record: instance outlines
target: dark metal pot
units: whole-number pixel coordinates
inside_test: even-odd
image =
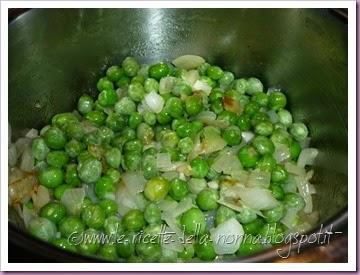
[[[119,63],[127,55],[136,56],[141,62],[149,62],[163,59],[170,60],[180,55],[190,53],[203,56],[213,63],[218,64],[240,76],[257,76],[268,86],[279,86],[287,93],[289,106],[296,120],[304,121],[309,126],[312,138],[312,145],[321,151],[316,163],[313,181],[318,191],[314,198],[315,206],[320,212],[319,226],[323,223],[327,228],[332,224],[334,229],[347,226],[347,53],[347,17],[336,11],[325,9],[43,9],[33,9],[22,14],[9,24],[9,118],[15,137],[25,128],[40,127],[47,123],[55,113],[74,109],[77,98],[85,92],[95,95],[96,82],[106,65]],[[25,250],[34,256],[38,254],[38,261],[90,261],[82,256],[68,254],[31,238],[10,221],[9,226],[10,247]],[[277,255],[273,249],[248,258],[238,261],[268,261]]]

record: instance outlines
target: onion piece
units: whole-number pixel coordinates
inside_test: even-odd
[[[24,222],[25,228],[29,228],[28,227],[30,220],[32,220],[35,216],[36,218],[36,215],[33,209],[29,209],[26,205],[23,205],[22,208],[22,218]]]
[[[162,111],[164,104],[164,100],[160,95],[153,91],[149,92],[151,93],[146,94],[144,98],[147,105],[150,109],[152,111],[156,113],[160,113]]]
[[[118,186],[116,194],[115,199],[117,202],[119,207],[118,213],[119,211],[120,215],[125,215],[129,210],[134,209],[139,209],[138,203],[136,200],[135,196],[130,194],[129,190],[126,187],[124,183],[120,182]]]
[[[205,63],[205,59],[200,56],[194,55],[183,55],[173,60],[172,62],[177,68],[189,70],[198,68],[201,64]]]
[[[174,169],[173,165],[171,161],[171,157],[169,153],[157,153],[156,158],[156,165],[158,170],[161,171],[173,171]]]
[[[273,110],[269,110],[267,113],[270,119],[270,120],[273,124],[277,123],[279,119],[277,113]]]
[[[28,138],[23,137],[21,138],[20,138],[14,143],[16,147],[18,155],[18,156],[22,155],[26,148],[30,147],[32,140]]]
[[[281,163],[289,159],[290,159],[291,155],[290,152],[289,147],[283,144],[275,144],[275,152],[274,150],[273,156],[276,161]]]
[[[270,185],[271,174],[268,172],[266,171],[254,170],[250,172],[249,177],[247,182],[247,186],[252,187],[259,187],[268,188]]]
[[[203,134],[204,138],[202,141],[201,145],[202,149],[200,154],[209,154],[223,149],[226,145],[226,143],[223,138],[222,138],[218,129],[212,126],[206,126],[203,130]]]
[[[214,112],[210,111],[203,111],[193,118],[190,120],[200,121],[204,123],[205,125],[214,126],[223,129],[227,127],[228,127],[228,123],[226,121],[222,120],[216,120],[217,116]]]
[[[124,183],[127,189],[129,190],[130,194],[136,194],[144,191],[146,180],[144,177],[142,172],[127,172],[122,175],[122,180]]]
[[[19,168],[24,171],[26,172],[30,172],[33,171],[35,163],[35,159],[32,153],[32,149],[29,147],[27,147],[23,152],[21,158]]]
[[[177,206],[179,204],[175,201],[171,200],[163,200],[159,202],[158,206],[161,211],[164,212],[164,213],[173,211]],[[164,215],[167,217],[172,217],[172,215]]]
[[[25,135],[25,137],[32,139],[36,138],[37,136],[38,138],[39,131],[36,129],[33,128],[29,130]]]
[[[312,212],[313,207],[310,184],[305,178],[301,177],[296,177],[297,181],[297,186],[299,193],[303,198],[305,202],[305,206],[303,210],[307,214]]]
[[[245,131],[241,133],[242,138],[245,142],[246,144],[250,142],[254,137],[255,136],[253,132],[247,131]]]
[[[94,186],[93,182],[88,184],[84,184],[83,183],[82,188],[84,188],[86,197],[90,198],[90,199],[93,203],[97,203],[99,199],[98,198],[95,193]]]
[[[215,158],[214,162],[211,167],[213,169],[217,172],[219,173],[223,173],[228,175],[232,175],[237,173],[237,172],[242,170],[242,166],[238,158],[232,151],[228,150],[225,150],[219,154],[220,155]]]
[[[303,149],[300,154],[297,162],[297,166],[303,168],[307,165],[313,165],[316,158],[319,152],[317,149],[313,148],[305,148],[307,149]]]
[[[177,78],[170,76],[162,78],[161,79],[159,83],[159,93],[161,94],[170,93],[172,90],[177,80]]]
[[[40,209],[49,202],[50,202],[50,194],[49,189],[41,185],[39,185],[36,191],[35,189],[32,195],[33,204],[35,209]]]
[[[175,252],[175,253],[183,251],[184,247],[183,243],[181,241],[181,236],[180,234],[175,232],[174,229],[168,226],[166,226],[164,230],[161,231],[161,234],[165,234],[163,235],[166,236],[166,241],[162,241],[161,244],[162,250],[167,250]]]
[[[18,158],[16,147],[14,144],[11,144],[8,149],[8,165],[11,167],[15,166],[17,162]]]
[[[297,165],[296,165],[292,162],[286,162],[285,164],[285,168],[288,172],[288,173],[302,177],[305,177],[306,172],[305,169]]]
[[[197,70],[191,70],[186,72],[182,75],[182,79],[185,80],[186,83],[192,87],[195,83],[196,81],[200,79],[200,78],[199,74]]]
[[[79,215],[81,211],[82,204],[85,197],[85,192],[84,188],[69,188],[71,189],[66,189],[63,194],[60,201],[65,206],[67,210],[70,215]]]
[[[9,181],[8,192],[8,204],[13,205],[20,203],[26,203],[31,197],[35,188],[38,186],[37,178],[34,174],[26,173],[22,171],[16,167],[10,169]]]
[[[210,95],[212,88],[212,87],[205,82],[201,80],[197,80],[193,85],[192,87],[193,91],[200,91],[204,92],[208,97]]]
[[[191,178],[188,182],[188,187],[190,192],[194,194],[198,194],[199,193],[204,189],[207,187],[206,180],[204,179]]]
[[[298,216],[297,213],[298,213],[297,209],[293,208],[287,208],[285,216],[279,221],[282,223],[290,229],[294,228],[297,224],[298,220]]]
[[[278,205],[278,201],[274,198],[270,190],[262,188],[256,187],[252,188],[248,188],[240,187],[239,190],[239,196],[245,205],[255,210],[266,210],[274,208]]]
[[[210,235],[213,243],[214,249],[216,254],[221,255],[228,254],[232,254],[236,252],[239,248],[242,241],[244,235],[244,231],[242,226],[235,218],[231,218],[226,221],[217,227],[210,230]]]

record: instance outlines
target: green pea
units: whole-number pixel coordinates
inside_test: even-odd
[[[284,216],[286,211],[283,204],[280,203],[279,205],[272,209],[267,210],[263,211],[263,214],[266,221],[267,222],[269,223],[276,222],[280,221]]]
[[[255,148],[251,145],[246,145],[240,149],[238,153],[238,157],[241,163],[244,168],[253,168],[256,164],[259,159],[259,155]]]
[[[66,210],[65,206],[60,203],[56,202],[50,202],[48,203],[40,209],[40,217],[46,218],[51,221],[55,224],[58,224],[66,215]]]
[[[276,161],[272,155],[270,154],[266,154],[262,156],[256,164],[256,168],[262,171],[271,172],[274,168],[276,165]]]
[[[131,114],[129,118],[128,123],[129,127],[133,129],[136,129],[142,121],[142,116],[138,113],[135,112]]]
[[[70,236],[75,233],[80,234],[85,230],[85,226],[80,218],[72,216],[66,216],[60,221],[59,226],[59,230],[61,234],[62,237],[66,238]]]
[[[152,178],[157,176],[158,174],[158,172],[156,162],[156,156],[152,155],[143,155],[142,163],[142,167],[143,173],[145,179],[149,180]]]
[[[147,78],[144,83],[144,88],[146,92],[147,93],[153,92],[151,91],[158,92],[159,90],[159,82],[156,80],[152,78]]]
[[[104,258],[105,260],[112,261],[112,262],[117,260],[118,258],[117,252],[116,250],[116,246],[115,244],[111,244],[107,243],[100,247],[99,252],[100,257]]]
[[[210,66],[210,64],[209,64],[205,62],[206,63],[202,63],[198,68],[198,71],[201,76],[206,75],[207,71],[207,70]]]
[[[40,160],[45,160],[50,150],[43,138],[35,138],[32,143],[32,153],[36,160],[42,161]]]
[[[189,96],[192,94],[192,90],[191,86],[188,85],[185,81],[181,79],[177,79],[175,82],[175,84],[172,89],[172,93],[175,95],[180,97],[185,96]]]
[[[136,112],[136,105],[134,101],[129,97],[123,97],[115,104],[114,109],[116,113],[123,115],[130,115],[135,112]]]
[[[277,110],[279,110],[285,107],[287,102],[286,96],[281,92],[271,92],[269,96],[269,100],[268,104],[270,109]]]
[[[94,101],[91,97],[87,95],[84,95],[79,98],[77,107],[79,112],[84,115],[91,111],[94,107]]]
[[[185,107],[186,113],[190,116],[194,116],[200,113],[203,109],[203,104],[202,99],[200,96],[196,95],[192,95],[192,96],[187,97],[185,101]]]
[[[189,154],[193,149],[194,144],[193,143],[192,139],[190,137],[186,137],[181,139],[180,139],[178,143],[178,147],[182,154]]]
[[[95,229],[99,229],[103,227],[105,220],[105,212],[101,206],[99,205],[90,205],[82,210],[81,215],[81,217],[84,223],[89,227]]]
[[[106,234],[109,236],[118,236],[123,232],[122,223],[121,219],[117,216],[113,215],[114,216],[107,217],[105,220],[103,228],[105,234]]]
[[[83,254],[88,255],[94,255],[99,249],[101,245],[99,241],[98,240],[99,236],[99,232],[97,230],[90,228],[83,232],[81,242],[78,247],[80,252]]]
[[[147,205],[144,211],[144,217],[145,221],[149,224],[157,224],[161,223],[161,212],[159,208],[156,204],[152,203],[151,203]]]
[[[60,155],[60,153],[56,153],[56,157],[61,157],[63,161],[61,166],[65,165],[68,161],[69,156],[72,158],[76,158],[81,152],[85,150],[85,148],[84,144],[74,139],[72,139],[72,140],[65,144],[65,152],[61,151],[55,151],[54,152],[55,155],[55,152],[63,152],[62,154],[63,156]],[[49,152],[48,159],[51,154]],[[53,164],[52,164],[50,165],[57,166]],[[65,156],[63,153],[65,153],[66,152]]]
[[[303,123],[293,123],[290,128],[290,130],[289,130],[292,136],[298,141],[302,141],[306,140],[306,139],[308,135],[308,130],[305,124]]]
[[[138,72],[140,68],[140,66],[138,62],[132,57],[127,57],[123,60],[122,65],[122,66],[126,75],[130,77],[134,77]]]
[[[286,193],[284,199],[284,204],[286,208],[294,208],[299,211],[303,209],[305,206],[305,202],[303,198],[300,195],[296,193]]]
[[[45,168],[40,171],[38,177],[40,184],[48,188],[52,189],[58,186],[62,183],[64,178],[64,174],[62,170],[60,168],[52,167],[51,166],[46,168]]]
[[[119,80],[121,76],[125,75],[124,74],[124,70],[118,66],[114,65],[116,66],[112,66],[107,69],[106,74],[107,77],[110,81],[115,82]]]
[[[250,116],[250,117],[254,115],[255,113],[259,112],[260,108],[260,107],[255,101],[251,101],[245,105],[244,109],[244,113]]]
[[[252,77],[247,80],[247,86],[246,93],[250,95],[254,95],[256,93],[263,92],[263,85],[259,79]]]
[[[220,205],[216,212],[215,221],[215,223],[217,226],[232,218],[236,218],[236,216],[235,212],[231,209],[222,205]]]
[[[242,256],[249,256],[255,254],[263,249],[263,247],[258,238],[250,237],[248,238],[247,236],[242,242],[237,252],[237,255]]]
[[[227,144],[231,146],[240,144],[240,143],[242,139],[241,132],[240,128],[234,125],[228,127],[223,131],[222,136],[224,140],[225,140]]]
[[[197,195],[196,202],[199,208],[205,211],[209,210],[213,210],[217,208],[218,204],[217,201],[219,198],[219,196],[216,190],[210,189],[204,189]]]
[[[198,242],[196,242],[194,247],[195,249],[195,253],[199,259],[203,260],[204,261],[211,261],[215,259],[216,255],[214,247],[210,238],[208,235],[204,235],[206,236],[202,236]]]
[[[125,214],[122,220],[122,223],[123,225],[127,230],[136,232],[141,230],[145,225],[145,222],[144,215],[140,210],[136,209],[132,209]]]
[[[50,220],[45,218],[39,217],[35,217],[29,221],[28,228],[29,233],[35,237],[48,242],[54,239],[55,237],[56,231],[56,227],[54,223]]]
[[[119,170],[118,170],[114,168],[110,168],[106,171],[105,175],[109,177],[109,179],[110,177],[112,181],[115,185],[119,180],[121,175],[120,174]]]
[[[147,124],[151,126],[152,126],[156,124],[156,114],[151,112],[146,112],[143,114],[144,122]]]
[[[187,183],[186,182],[186,181],[176,178],[170,182],[170,187],[169,194],[173,199],[177,201],[181,201],[188,193],[189,192]]]
[[[292,115],[288,110],[284,109],[279,109],[277,113],[279,120],[279,122],[287,127],[288,127],[292,124],[293,120]]]
[[[104,199],[99,202],[99,205],[102,209],[107,217],[114,215],[118,212],[118,205],[114,200],[108,199]]]
[[[290,135],[286,130],[280,129],[276,129],[271,136],[271,140],[272,140],[274,144],[281,144],[290,145],[292,139]]]
[[[246,90],[247,90],[248,82],[246,79],[242,78],[240,79],[236,79],[233,83],[233,88],[240,94],[245,94]]]
[[[100,177],[102,172],[102,165],[100,161],[96,159],[90,158],[89,158],[79,165],[78,166],[78,175],[81,180],[86,183],[96,182]]]
[[[234,80],[234,74],[230,72],[224,72],[223,76],[219,79],[219,81],[220,87],[225,88],[229,87],[232,83]]]
[[[78,122],[78,118],[72,113],[70,113],[66,112],[68,113],[64,113],[56,114],[57,115],[53,116],[52,121],[53,126],[57,127],[60,129],[64,130],[69,123]]]
[[[71,123],[67,124],[65,131],[66,131],[66,134],[69,138],[81,141],[83,138],[85,134],[85,131],[81,123],[77,122],[69,122]]]
[[[256,136],[252,141],[252,143],[254,147],[257,151],[259,153],[262,155],[268,154],[272,154],[274,152],[275,148],[275,147],[272,141],[268,138],[264,136]]]
[[[140,241],[136,246],[135,248],[138,256],[142,258],[144,261],[149,262],[155,262],[159,260],[161,256],[161,247],[159,243],[154,243],[142,241]]]
[[[252,116],[251,121],[252,126],[254,126],[254,127],[260,123],[262,122],[266,122],[270,121],[269,116],[265,113],[261,111],[258,112],[257,112]]]
[[[118,100],[118,96],[116,92],[112,89],[108,89],[106,90],[102,90],[98,96],[98,100],[99,104],[103,107],[113,106]]]
[[[244,114],[240,116],[239,116],[236,124],[240,129],[242,131],[249,131],[251,127],[251,120],[249,116]]]
[[[163,125],[167,124],[171,122],[172,118],[169,112],[166,108],[163,108],[160,113],[157,114],[156,117],[157,115],[157,120],[159,124]]]
[[[263,121],[259,123],[255,126],[255,133],[259,135],[266,136],[268,136],[272,134],[274,127],[273,129],[273,124],[269,121]]]
[[[49,148],[56,150],[61,149],[65,146],[66,142],[66,137],[63,131],[58,128],[54,127],[51,127],[44,133],[43,137],[46,144]]]
[[[131,257],[134,253],[135,251],[135,247],[133,239],[134,238],[130,235],[126,235],[125,237],[120,240],[116,247],[117,253],[119,256],[125,259],[127,259]]]
[[[76,246],[71,243],[68,239],[64,238],[60,238],[52,241],[52,244],[57,247],[61,249],[66,250],[66,251],[76,253],[77,251],[77,250]]]
[[[229,111],[222,111],[218,116],[218,118],[216,119],[224,121],[228,123],[228,125],[234,125],[236,124],[238,120],[238,116],[234,113]]]
[[[127,152],[142,152],[143,146],[142,142],[138,139],[134,139],[126,142],[124,146],[124,151]]]
[[[185,118],[181,118],[177,119],[173,119],[172,123],[171,124],[171,129],[176,131],[176,130],[178,127],[179,126],[182,124],[187,122]]]
[[[84,197],[83,202],[81,206],[81,210],[82,210],[88,207],[93,205],[93,201],[88,197]]]
[[[100,139],[102,144],[109,144],[113,138],[114,136],[114,132],[109,128],[105,126],[101,126],[103,127],[98,128],[97,133],[96,133]]]
[[[284,182],[287,178],[288,174],[284,167],[281,165],[277,164],[273,169],[271,175],[271,181],[274,182]]]
[[[106,120],[106,114],[101,111],[96,110],[88,112],[85,116],[85,118],[93,124],[97,126],[100,126],[104,124]]]
[[[196,208],[192,208],[182,214],[180,221],[181,225],[184,230],[186,234],[191,235],[199,234],[202,235],[205,231],[206,224],[204,215],[202,211],[200,209]]]
[[[169,66],[165,63],[158,63],[149,67],[149,77],[154,79],[159,80],[163,77],[167,76],[170,72],[170,70]]]
[[[183,122],[182,122],[177,126],[176,131],[177,135],[181,138],[183,138],[188,137],[192,135],[192,127],[190,122],[185,121]]]
[[[164,130],[162,134],[161,135],[160,141],[163,147],[168,148],[174,148],[178,145],[179,139],[179,138],[175,132],[171,130]]]
[[[140,153],[138,152],[126,152],[124,156],[124,164],[126,168],[126,170],[131,171],[135,171],[139,169],[141,162],[142,157]]]
[[[195,254],[195,250],[193,245],[191,244],[186,244],[181,252],[178,252],[178,258],[179,258],[186,262],[187,261],[191,260],[194,256]]]
[[[222,78],[224,74],[223,70],[220,67],[216,66],[210,66],[207,70],[206,72],[207,76],[214,80],[218,80]]]
[[[105,154],[105,158],[107,163],[110,167],[118,169],[120,165],[121,161],[121,151],[117,148],[111,148],[107,150],[106,150]]]
[[[116,83],[117,86],[121,89],[127,89],[130,83],[130,78],[128,76],[124,75],[123,76],[122,75]]]
[[[75,164],[68,164],[66,168],[65,178],[65,182],[69,185],[72,186],[78,186],[81,182],[78,176],[77,167],[77,165]]]
[[[283,200],[285,197],[285,193],[283,188],[281,184],[275,183],[271,183],[270,185],[270,189],[274,198],[278,200]]]
[[[219,114],[224,111],[222,100],[223,99],[216,99],[218,100],[214,100],[211,104],[210,107],[211,111],[212,111],[217,114]]]
[[[224,95],[224,91],[223,90],[219,88],[214,88],[216,89],[213,89],[208,97],[208,98],[210,102],[215,102],[217,100],[221,100]]]
[[[170,97],[166,102],[165,107],[168,111],[171,117],[175,118],[179,118],[183,117],[184,113],[183,103],[180,98],[174,97]]]
[[[297,159],[300,154],[302,149],[299,143],[295,141],[292,141],[289,148],[290,150],[291,159],[296,160],[297,160]]]
[[[104,90],[113,90],[114,88],[113,84],[107,77],[103,77],[102,79],[101,77],[97,83],[97,88],[99,92],[100,90],[100,92]]]
[[[114,197],[114,194],[116,190],[116,187],[113,182],[112,179],[107,176],[103,176],[98,180],[96,181],[95,186],[95,194],[96,194],[98,198],[103,199],[107,198],[110,199]]]
[[[106,126],[112,130],[112,131],[116,132],[120,131],[125,128],[125,127],[127,123],[126,119],[122,115],[115,113],[111,112],[106,119]]]
[[[249,223],[245,224],[243,224],[243,227],[245,234],[250,234],[255,236],[255,235],[259,234],[263,227],[265,223],[263,219],[258,217],[253,221]]]
[[[136,82],[129,85],[128,92],[129,97],[133,100],[133,101],[138,102],[142,101],[145,95],[145,90],[142,84]]]
[[[192,176],[196,178],[204,178],[207,174],[209,171],[209,167],[208,163],[204,160],[200,158],[194,158],[190,163],[192,171]]]
[[[72,188],[72,186],[67,184],[62,184],[58,185],[54,190],[54,194],[53,192],[55,199],[60,200],[61,200],[61,199],[63,195],[66,190]]]
[[[267,107],[268,103],[268,95],[262,92],[258,92],[254,94],[253,94],[252,98],[250,99],[256,102],[260,107]]]
[[[164,198],[167,194],[170,188],[169,183],[165,178],[161,177],[156,177],[151,179],[146,183],[144,191],[145,197],[151,201],[158,201]]]

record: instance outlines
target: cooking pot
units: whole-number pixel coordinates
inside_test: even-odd
[[[311,146],[321,150],[313,169],[315,173],[312,181],[316,187],[317,192],[313,199],[320,218],[313,230],[317,231],[322,223],[326,229],[333,225],[333,230],[347,226],[347,68],[347,19],[341,12],[327,9],[32,9],[21,14],[9,23],[9,121],[13,128],[13,138],[19,137],[25,128],[39,128],[48,123],[55,113],[74,110],[78,97],[84,93],[96,95],[96,81],[103,74],[106,67],[112,64],[119,64],[125,56],[133,56],[143,63],[149,63],[161,60],[170,60],[184,54],[196,54],[204,57],[209,61],[235,73],[237,77],[255,76],[261,79],[266,87],[280,87],[288,97],[288,105],[296,120],[308,124],[311,135]],[[65,253],[25,234],[10,208],[9,235],[10,248],[18,247],[34,257],[38,255],[37,261],[66,261],[81,262],[94,260],[83,256]],[[270,249],[254,256],[238,259],[238,261],[268,261],[277,256],[275,250]]]

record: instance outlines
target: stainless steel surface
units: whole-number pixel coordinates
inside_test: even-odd
[[[186,53],[197,54],[234,72],[239,77],[258,76],[268,86],[279,86],[285,91],[289,99],[289,106],[296,119],[309,125],[312,138],[312,145],[320,149],[313,180],[318,192],[313,198],[320,213],[320,222],[335,223],[346,220],[347,196],[347,25],[328,10],[316,9],[112,9],[37,9],[26,12],[9,25],[9,119],[17,134],[23,128],[42,127],[55,113],[74,109],[77,98],[84,92],[95,94],[95,82],[107,65],[119,63],[127,55],[134,56],[143,62],[152,62],[160,59],[167,60]]]

